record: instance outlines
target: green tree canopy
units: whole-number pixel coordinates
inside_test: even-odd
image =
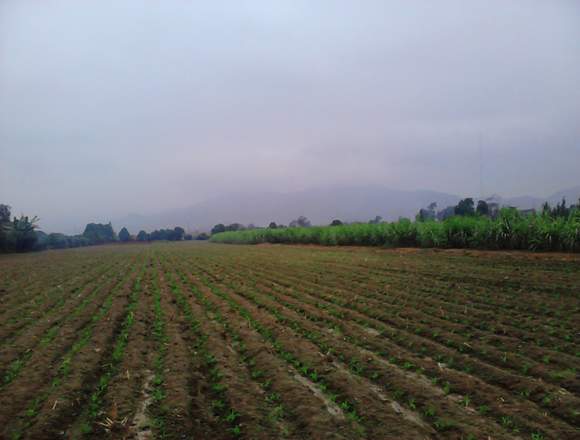
[[[4,251],[8,250],[8,235],[12,228],[11,221],[11,210],[10,206],[4,204],[0,204],[0,251]]]
[[[300,216],[296,219],[291,221],[289,225],[291,227],[310,227],[311,225],[311,221],[310,223],[309,219],[304,216]]]
[[[486,201],[482,200],[479,200],[477,205],[476,212],[478,215],[485,216],[489,216],[490,212],[489,207]]]
[[[173,229],[173,233],[171,239],[175,241],[179,241],[183,240],[185,235],[185,231],[184,228],[177,226]]]
[[[466,198],[462,200],[455,206],[454,211],[455,215],[462,216],[471,216],[475,214],[474,202],[473,198]]]
[[[126,227],[123,227],[120,231],[118,237],[119,237],[119,241],[124,242],[128,242],[132,239],[131,238],[130,234]]]
[[[101,244],[111,242],[116,240],[116,235],[112,227],[111,223],[106,224],[92,223],[87,224],[83,233],[83,236],[88,239],[91,244]]]
[[[217,224],[212,228],[211,232],[211,236],[212,235],[227,231],[226,230],[226,228],[224,224]]]
[[[19,218],[13,218],[12,229],[8,235],[8,244],[17,252],[29,251],[34,249],[38,239],[37,235],[35,232],[37,225],[38,217],[29,218],[28,216],[22,216]]]

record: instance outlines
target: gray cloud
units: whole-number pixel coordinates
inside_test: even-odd
[[[12,204],[17,211],[40,215],[47,229],[75,228],[89,220],[106,220],[134,212],[147,213],[184,206],[228,191],[265,189],[291,192],[322,184],[383,184],[397,188],[425,188],[462,194],[479,192],[479,142],[483,144],[485,192],[512,195],[527,193],[542,195],[577,184],[580,159],[580,51],[580,5],[575,1],[364,1],[341,1],[139,2],[7,1],[0,3],[0,201]]]

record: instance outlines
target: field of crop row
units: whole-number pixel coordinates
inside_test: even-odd
[[[203,243],[166,244],[111,246],[0,257],[0,438],[29,439],[87,438],[306,439],[574,439],[580,437],[580,255],[421,250],[264,245],[244,246]]]
[[[497,219],[484,216],[454,216],[441,221],[432,220],[412,222],[406,218],[393,222],[382,222],[374,224],[357,223],[329,226],[262,228],[235,230],[213,234],[210,241],[217,243],[248,244],[270,243],[277,244],[311,244],[331,246],[344,245],[394,247],[408,247],[454,249],[553,251],[580,252],[580,208],[574,208],[567,217],[552,217],[546,214],[521,214],[516,209],[501,209]]]

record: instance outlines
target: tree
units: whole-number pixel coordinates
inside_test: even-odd
[[[120,231],[118,235],[119,239],[119,241],[124,242],[129,242],[131,239],[130,233],[128,231],[126,227],[123,227]]]
[[[139,241],[147,241],[149,240],[149,236],[146,231],[142,230],[138,232],[137,239]]]
[[[304,216],[299,216],[296,220],[292,220],[289,225],[291,227],[309,227],[311,226],[311,222]]]
[[[548,216],[548,218],[551,214],[551,209],[550,205],[547,201],[542,204],[542,215],[544,216]]]
[[[278,226],[277,225],[275,222],[270,222],[269,226],[267,227],[270,229],[277,229]]]
[[[474,204],[474,200],[471,198],[466,198],[462,200],[455,206],[454,211],[455,215],[462,216],[471,216],[475,214]]]
[[[381,223],[383,219],[382,217],[377,215],[374,219],[369,220],[368,224],[379,224]]]
[[[165,236],[164,231],[160,230],[155,230],[149,235],[149,239],[152,241],[161,240],[165,239]]]
[[[426,209],[420,209],[418,213],[415,218],[416,218],[416,221],[422,222],[430,220],[435,220],[437,217],[437,213],[436,209],[437,207],[437,203],[435,202],[431,202]]]
[[[184,240],[189,241],[193,240],[193,235],[189,233],[184,235]]]
[[[0,251],[8,250],[8,235],[12,228],[11,221],[11,207],[4,204],[0,204]]]
[[[239,223],[234,223],[230,224],[225,227],[225,231],[236,231],[243,230],[245,229],[244,225],[243,225]]]
[[[197,235],[196,240],[208,240],[209,238],[208,234],[204,233],[201,233]]]
[[[7,205],[3,204],[0,204],[0,224],[3,223],[9,223],[11,218],[11,207]]]
[[[226,229],[225,225],[221,224],[217,224],[212,228],[211,232],[211,236],[212,235],[224,232],[226,231]]]
[[[67,248],[69,244],[67,238],[64,234],[58,233],[52,233],[48,235],[48,247],[55,249],[60,249]]]
[[[340,219],[336,219],[331,222],[330,226],[341,226],[343,225],[342,221],[338,220]]]
[[[436,216],[437,220],[442,221],[455,215],[455,207],[453,206],[449,206],[445,208],[439,211],[438,211]]]
[[[557,204],[555,208],[552,209],[552,217],[556,218],[557,217],[568,217],[570,210],[566,205],[566,200],[564,197],[561,202],[561,203]]]
[[[179,241],[183,240],[185,234],[185,230],[181,227],[177,226],[173,229],[172,239],[175,241]]]
[[[87,224],[83,233],[83,236],[87,238],[91,244],[101,244],[111,242],[116,240],[116,235],[112,227],[111,223],[106,224],[91,223]]]
[[[37,225],[38,218],[34,217],[30,220],[28,216],[22,216],[19,218],[14,218],[13,223],[12,230],[10,234],[10,241],[14,249],[19,252],[28,251],[33,250],[36,244],[38,238],[35,232]]]
[[[74,236],[68,236],[67,239],[70,248],[71,247],[78,247],[87,246],[91,244],[89,242],[84,236],[80,235],[76,235]]]
[[[429,211],[426,209],[421,208],[415,217],[417,222],[422,222],[426,221],[430,219]]]
[[[476,212],[478,215],[483,216],[489,216],[490,214],[490,210],[488,205],[486,201],[482,200],[479,200],[477,205]]]
[[[42,231],[36,230],[35,233],[37,238],[35,246],[35,250],[45,250],[48,246],[48,235]]]

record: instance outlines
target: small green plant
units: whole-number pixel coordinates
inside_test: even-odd
[[[481,415],[487,415],[490,411],[490,407],[486,405],[482,405],[478,407],[477,410]]]
[[[436,413],[436,411],[434,407],[430,406],[426,408],[424,412],[425,416],[430,418],[435,417]]]
[[[469,405],[471,401],[471,399],[469,395],[465,395],[461,400],[462,405],[467,408]]]

